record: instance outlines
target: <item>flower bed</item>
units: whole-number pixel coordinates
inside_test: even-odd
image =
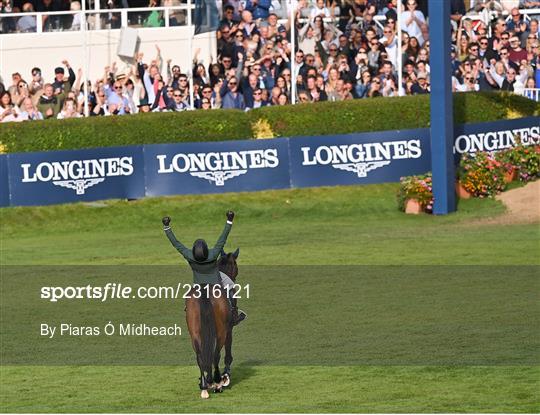
[[[472,195],[480,198],[487,197],[493,197],[502,191],[506,188],[506,183],[504,178],[506,173],[506,169],[503,163],[498,160],[489,153],[483,152],[479,152],[474,155],[464,154],[461,160],[458,172],[460,185]]]
[[[501,162],[507,171],[511,170],[516,171],[520,181],[525,182],[534,180],[540,176],[540,146],[525,146],[520,143],[514,147],[498,152],[495,156],[497,160]]]
[[[402,177],[400,181],[400,186],[397,197],[398,199],[398,205],[400,210],[405,212],[407,209],[407,201],[415,200],[418,204],[422,212],[432,213],[433,204],[432,181],[431,173],[426,173],[428,174],[414,176]]]

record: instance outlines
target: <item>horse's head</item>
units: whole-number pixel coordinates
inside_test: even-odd
[[[220,258],[218,264],[220,271],[224,273],[228,276],[235,282],[238,272],[237,259],[239,255],[239,247],[235,252],[231,253],[227,253],[222,249]]]

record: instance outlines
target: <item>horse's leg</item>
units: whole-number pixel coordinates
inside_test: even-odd
[[[222,296],[215,298],[213,302],[214,313],[216,325],[216,347],[214,357],[214,381],[216,384],[215,392],[220,392],[223,385],[223,381],[219,367],[221,355],[221,350],[226,342],[227,330],[229,323],[229,308],[228,301],[223,294]]]
[[[223,386],[227,387],[230,385],[231,377],[231,365],[233,361],[232,350],[232,325],[228,325],[227,332],[225,343],[225,360],[224,358],[225,363],[223,379]]]
[[[201,390],[201,398],[205,399],[209,397],[208,390],[208,382],[204,372],[204,368],[202,363],[201,352],[202,352],[201,345],[200,320],[200,309],[198,301],[190,295],[186,301],[186,319],[189,333],[192,340],[192,346],[195,352],[197,364],[200,370],[199,386]]]

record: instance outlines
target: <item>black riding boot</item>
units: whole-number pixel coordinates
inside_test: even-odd
[[[237,325],[244,320],[247,316],[243,311],[238,309],[237,304],[237,299],[232,298],[234,299],[229,300],[231,301],[232,321],[232,325],[235,326]]]

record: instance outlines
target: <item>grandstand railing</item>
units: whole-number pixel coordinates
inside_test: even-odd
[[[537,102],[540,102],[540,88],[525,88],[521,93],[521,95]]]
[[[107,9],[93,9],[74,11],[42,12],[7,13],[0,14],[0,33],[4,34],[23,33],[42,33],[66,31],[99,30],[118,29],[127,27],[140,28],[153,28],[144,26],[144,19],[155,11],[159,12],[164,22],[161,27],[172,27],[172,18],[176,18],[175,26],[181,26],[189,24],[187,14],[190,9],[194,9],[194,5],[185,5],[167,7],[133,8]],[[17,22],[21,17],[35,17],[36,30],[21,32],[9,29],[16,26]],[[10,25],[5,23],[10,20],[14,23]],[[86,29],[82,23],[86,21]],[[71,23],[66,20],[71,18]],[[113,24],[114,19],[118,23]]]

